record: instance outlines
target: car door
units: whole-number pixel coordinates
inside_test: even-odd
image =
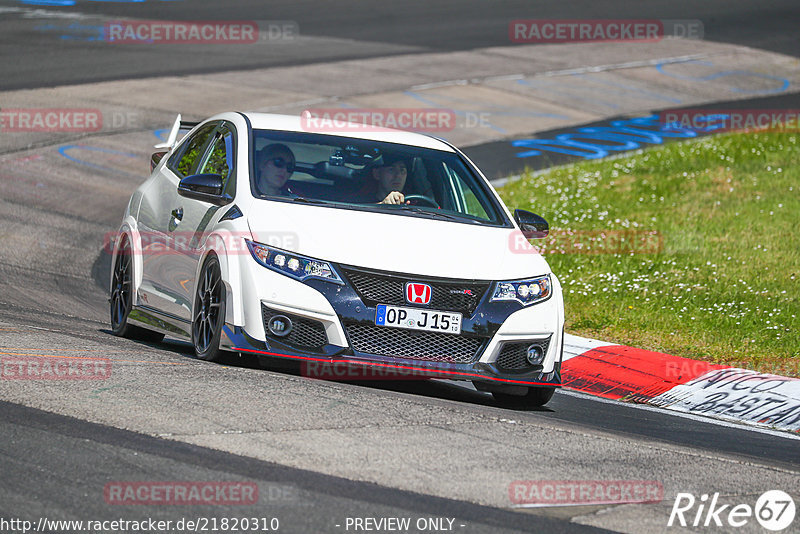
[[[178,269],[182,262],[177,256],[178,247],[183,243],[184,217],[184,204],[194,202],[179,196],[177,190],[180,179],[195,173],[213,139],[219,123],[215,122],[203,126],[188,136],[172,154],[166,164],[158,169],[154,180],[143,196],[138,220],[142,243],[143,268],[141,285],[138,294],[140,304],[173,316],[183,318],[185,307],[185,291],[175,291],[193,279],[194,273]]]
[[[208,231],[226,210],[227,206],[219,206],[206,202],[178,196],[176,209],[182,212],[182,218],[176,225],[171,237],[175,251],[170,260],[174,275],[167,279],[169,291],[175,295],[177,308],[174,313],[183,319],[190,321],[194,300],[196,281],[195,277]],[[204,154],[198,161],[193,174],[219,174],[223,179],[224,193],[233,198],[235,194],[235,170],[236,138],[234,128],[228,123],[221,123],[211,137]]]

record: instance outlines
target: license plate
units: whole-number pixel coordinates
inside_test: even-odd
[[[460,334],[461,328],[462,314],[456,313],[415,308],[408,308],[379,304],[376,308],[375,325],[418,330]]]

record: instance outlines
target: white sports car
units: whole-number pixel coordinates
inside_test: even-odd
[[[481,172],[462,152],[444,141],[421,134],[392,130],[375,131],[353,125],[343,131],[310,131],[299,117],[230,111],[191,125],[177,119],[167,141],[151,160],[152,176],[132,194],[113,248],[110,305],[112,330],[118,335],[159,340],[166,334],[192,340],[198,358],[215,361],[224,350],[253,354],[266,359],[282,358],[314,363],[400,371],[422,377],[472,381],[479,390],[491,392],[501,404],[519,407],[540,406],[548,402],[561,382],[564,313],[561,286],[545,261],[526,240],[547,236],[547,221],[534,214],[517,209],[512,216]],[[192,129],[177,143],[180,129]]]

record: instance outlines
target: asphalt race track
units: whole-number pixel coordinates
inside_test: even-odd
[[[273,366],[263,369],[250,358],[233,356],[222,365],[194,360],[190,345],[173,340],[153,345],[111,336],[107,319],[108,256],[102,250],[103,236],[116,229],[131,192],[145,177],[156,124],[166,127],[178,110],[147,115],[141,126],[99,138],[90,150],[79,137],[21,139],[0,131],[0,357],[101,358],[111,361],[112,377],[103,381],[0,381],[0,519],[53,520],[161,519],[241,517],[279,518],[281,532],[349,532],[348,518],[408,517],[431,527],[413,531],[507,532],[681,532],[665,527],[677,493],[720,494],[722,503],[750,503],[771,488],[796,493],[800,468],[800,438],[783,433],[753,429],[560,391],[542,411],[511,411],[497,407],[489,396],[462,384],[441,381],[335,382],[305,379],[295,370]],[[708,44],[719,55],[735,44],[798,58],[800,9],[795,2],[637,1],[552,3],[459,1],[365,2],[227,2],[186,0],[130,2],[78,1],[73,7],[0,0],[1,100],[72,83],[99,107],[110,95],[98,82],[134,80],[347,61],[356,66],[338,83],[371,91],[373,81],[360,78],[358,63],[382,58],[508,46],[508,21],[527,18],[702,19]],[[116,18],[151,19],[296,21],[304,39],[295,46],[198,50],[190,46],[128,48],[91,42],[105,21]],[[515,508],[508,490],[516,480],[611,480],[658,481],[665,488],[662,502],[642,504]],[[104,486],[123,481],[246,481],[259,487],[259,502],[254,505],[119,506],[104,499]],[[514,171],[501,160],[514,157],[507,141],[497,139],[470,147],[498,169]],[[144,100],[172,99],[156,86],[146,89]],[[586,64],[607,65],[603,50],[586,54]],[[796,107],[796,93],[788,91],[779,106]],[[223,97],[235,102],[238,93],[221,91]],[[191,94],[186,107],[204,96]],[[752,523],[741,532],[759,531]],[[49,98],[63,98],[55,88]]]
[[[135,52],[118,50],[113,44],[99,49],[83,39],[61,39],[71,20],[35,31],[36,18],[4,22],[1,27],[4,37],[0,52],[7,61],[0,89],[26,88],[166,74],[182,74],[302,64],[330,60],[366,58],[409,52],[466,50],[508,44],[508,22],[517,19],[701,19],[705,24],[705,39],[796,55],[800,45],[796,30],[797,6],[792,0],[730,2],[723,0],[696,2],[691,0],[646,2],[623,0],[605,3],[588,0],[546,3],[515,0],[490,5],[479,0],[408,1],[400,7],[388,2],[367,5],[356,0],[332,2],[298,2],[283,0],[268,3],[252,0],[223,3],[211,0],[172,1],[150,0],[144,3],[128,2],[79,1],[74,10],[96,16],[174,20],[288,20],[298,22],[301,34],[320,38],[319,46],[285,47],[277,52],[230,50],[219,53],[197,55],[189,47],[165,54],[160,50],[145,46]],[[37,7],[20,1],[2,0],[0,7]],[[91,24],[83,22],[85,38],[91,38]]]

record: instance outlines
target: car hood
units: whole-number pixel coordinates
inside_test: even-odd
[[[255,199],[245,212],[253,240],[317,259],[366,268],[437,277],[490,280],[511,280],[550,273],[548,264],[521,236],[516,229],[481,226],[436,219]]]

